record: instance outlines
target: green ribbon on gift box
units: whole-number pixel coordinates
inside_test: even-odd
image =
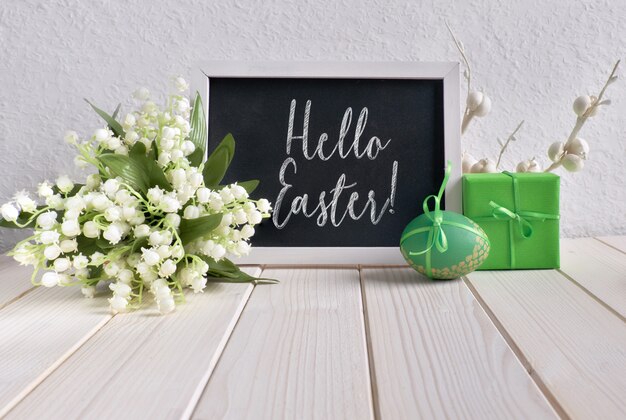
[[[556,214],[520,210],[520,199],[518,185],[518,178],[516,174],[505,171],[502,173],[512,178],[514,209],[509,209],[490,200],[489,204],[492,208],[492,215],[472,219],[477,222],[497,220],[501,221],[505,221],[509,223],[509,242],[511,258],[511,267],[513,270],[516,266],[514,234],[515,234],[515,225],[517,225],[520,236],[525,239],[529,239],[533,234],[533,227],[529,220],[541,222],[548,220],[558,220],[560,216]]]
[[[426,248],[420,251],[410,251],[409,254],[413,256],[425,254],[425,270],[428,276],[432,276],[432,262],[431,253],[434,246],[440,253],[445,253],[448,249],[448,241],[443,226],[452,226],[469,231],[487,240],[485,235],[472,227],[444,219],[444,212],[441,208],[441,201],[452,170],[451,161],[447,162],[444,178],[437,195],[430,195],[425,198],[422,206],[425,217],[432,221],[432,226],[427,226],[411,230],[403,235],[400,240],[400,245],[408,238],[417,234],[428,232]],[[434,200],[434,208],[432,212],[429,207],[429,200]]]

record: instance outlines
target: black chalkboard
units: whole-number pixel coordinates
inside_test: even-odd
[[[422,201],[427,195],[436,193],[442,181],[445,156],[444,151],[444,96],[443,81],[439,79],[382,79],[246,78],[210,77],[208,106],[209,152],[213,149],[227,133],[232,133],[236,141],[236,153],[224,182],[259,178],[261,184],[252,196],[269,198],[274,207],[274,217],[258,226],[254,239],[255,247],[397,247],[401,232],[407,223],[422,212]],[[304,118],[308,100],[310,104],[308,127],[308,159],[303,151]],[[301,208],[285,222],[296,199],[296,211],[307,195],[306,217]],[[324,132],[328,136],[321,148],[323,160],[315,151]],[[289,154],[288,144],[290,119],[294,123]],[[338,145],[344,121],[343,154]],[[358,154],[354,146],[355,137],[359,137]],[[280,180],[281,166],[284,173],[284,184]],[[328,207],[325,218],[321,207]],[[321,193],[325,204],[320,206]],[[347,210],[352,199],[352,211]],[[377,206],[372,213],[372,201]],[[395,190],[391,182],[395,176]]]

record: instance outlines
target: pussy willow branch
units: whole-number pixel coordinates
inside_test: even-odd
[[[469,96],[471,89],[471,67],[468,59],[465,53],[464,48],[458,40],[447,21],[444,22],[453,40],[456,47],[459,52],[464,63],[466,67],[466,71],[464,72],[464,76],[467,82],[467,92],[465,109],[463,115],[461,130],[462,135],[466,130],[472,117],[468,108],[467,103],[467,97]]]
[[[596,108],[601,105],[602,99],[609,84],[611,84],[615,79],[615,74],[619,65],[621,60],[618,60],[615,64],[608,78],[600,92],[597,98],[582,115],[577,117],[576,123],[564,146],[565,150],[576,137],[589,117],[594,113]],[[558,161],[551,164],[544,172],[549,172],[554,170],[561,166],[562,162],[562,156]]]
[[[520,129],[524,123],[524,120],[522,120],[515,129],[510,135],[504,143],[505,144],[501,144],[501,148],[496,164],[496,170],[499,166],[501,161],[501,159],[507,148],[510,142],[516,140],[515,137],[516,134]]]

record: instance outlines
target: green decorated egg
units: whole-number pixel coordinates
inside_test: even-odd
[[[409,223],[402,234],[400,246],[402,254],[411,267],[432,279],[453,279],[469,273],[477,269],[485,260],[489,254],[490,244],[486,234],[477,224],[470,219],[460,214],[449,211],[440,210],[436,212],[430,212],[417,217]]]

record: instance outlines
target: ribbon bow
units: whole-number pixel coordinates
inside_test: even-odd
[[[517,221],[519,228],[520,233],[523,238],[527,239],[531,237],[533,233],[533,228],[529,221],[521,215],[523,214],[518,213],[498,204],[493,201],[489,201],[489,205],[493,208],[492,213],[493,218],[500,220],[509,220]],[[523,213],[528,217],[529,217],[527,213]],[[544,218],[542,221],[546,219]]]
[[[429,252],[435,246],[440,253],[445,253],[448,249],[448,243],[446,234],[442,227],[445,223],[443,219],[443,212],[441,209],[441,200],[451,173],[451,164],[448,160],[445,172],[444,178],[437,195],[429,195],[424,199],[422,207],[425,215],[432,223],[432,227],[416,229],[408,233],[401,238],[402,243],[409,235],[428,230],[429,234],[427,246],[424,250],[415,252],[413,251],[408,254],[413,255],[420,255]],[[428,201],[432,199],[434,202],[434,208],[431,213]]]
[[[425,217],[432,221],[432,226],[428,226],[417,228],[405,233],[401,238],[400,245],[408,238],[417,234],[428,232],[427,245],[422,251],[409,251],[410,256],[426,254],[425,259],[425,271],[428,276],[432,278],[432,269],[431,252],[434,246],[440,253],[445,253],[449,247],[447,237],[445,232],[442,226],[452,226],[472,232],[479,236],[488,239],[482,233],[470,226],[448,220],[444,220],[444,213],[441,209],[441,201],[452,170],[451,162],[447,161],[444,178],[437,195],[430,195],[425,198],[422,206]],[[432,212],[429,207],[429,200],[435,202]]]

